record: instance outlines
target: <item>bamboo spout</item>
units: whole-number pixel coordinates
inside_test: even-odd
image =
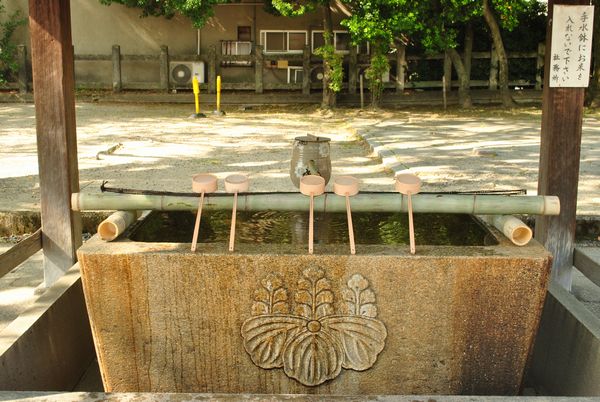
[[[438,194],[418,194],[412,196],[413,212],[418,213],[450,213],[511,215],[516,214],[549,215],[558,215],[560,211],[560,203],[557,196],[510,196],[488,195]],[[72,198],[72,209],[76,211],[97,210],[160,210],[167,211],[188,210],[193,211],[197,210],[198,195],[192,194],[183,196],[118,194],[108,193],[91,194],[85,193],[73,193]],[[306,200],[300,193],[240,193],[238,203],[238,211],[262,211],[269,210],[292,211],[304,211],[306,207]],[[362,192],[353,197],[352,208],[354,212],[407,212],[407,197],[393,192],[370,193]],[[346,212],[345,198],[328,193],[315,198],[315,212]],[[205,210],[229,210],[231,206],[230,194],[211,194],[205,197]]]
[[[117,211],[111,215],[99,224],[97,231],[103,241],[111,241],[115,239],[127,229],[136,219],[137,215],[135,211]]]
[[[495,216],[483,216],[482,219],[495,227],[499,230],[510,240],[517,246],[523,246],[529,243],[533,235],[532,230],[524,223],[520,220],[512,216],[499,215]]]

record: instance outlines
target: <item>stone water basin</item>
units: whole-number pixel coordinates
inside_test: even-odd
[[[315,255],[307,255],[307,212],[239,212],[235,253],[228,252],[229,211],[203,214],[197,253],[189,252],[195,214],[188,212],[154,213],[133,225],[123,237],[108,244],[95,236],[78,251],[85,297],[106,392],[186,392],[282,394],[305,393],[349,395],[400,394],[518,394],[541,314],[547,286],[551,256],[535,241],[524,247],[513,246],[501,233],[468,215],[415,214],[417,255],[409,254],[406,214],[356,213],[354,217],[357,255],[349,255],[345,214],[316,213]]]

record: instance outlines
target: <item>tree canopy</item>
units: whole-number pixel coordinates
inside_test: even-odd
[[[11,38],[17,28],[28,20],[23,16],[19,10],[18,10],[7,16],[7,17],[4,21],[0,21],[0,84],[5,83],[11,74],[14,74],[18,69],[19,65],[16,59],[16,46],[11,42]],[[0,18],[5,14],[5,5],[0,1]]]
[[[446,52],[451,59],[459,79],[459,97],[468,93],[470,78],[470,53],[473,46],[473,26],[480,36],[483,31],[492,39],[484,42],[487,50],[491,41],[499,60],[499,84],[505,104],[510,106],[512,101],[508,89],[508,63],[504,38],[512,29],[517,29],[516,41],[520,43],[524,40],[539,42],[544,36],[545,5],[537,0],[265,0],[265,10],[274,14],[289,17],[299,16],[311,12],[322,12],[325,45],[316,51],[324,60],[325,75],[324,84],[324,104],[334,105],[335,101],[334,93],[341,88],[342,62],[331,41],[332,31],[331,10],[335,3],[342,7],[346,13],[340,24],[348,29],[354,44],[369,42],[371,51],[371,68],[366,72],[372,94],[382,93],[381,73],[389,69],[387,53],[407,44],[414,45],[425,51]],[[191,19],[195,27],[202,27],[211,16],[215,5],[229,2],[232,0],[99,0],[103,4],[119,3],[129,7],[140,8],[143,16],[163,16],[170,18],[177,12]],[[535,22],[529,29],[536,32],[523,33],[522,17]],[[468,97],[463,96],[466,106],[470,102]],[[459,53],[462,45],[463,57]],[[464,34],[464,44],[460,42]]]
[[[109,5],[112,3],[122,4],[129,7],[142,9],[142,16],[163,16],[167,18],[171,18],[178,12],[192,20],[194,27],[201,28],[213,14],[213,7],[217,4],[230,2],[227,0],[99,0],[103,4]]]

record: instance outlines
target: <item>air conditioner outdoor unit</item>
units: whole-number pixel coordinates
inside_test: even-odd
[[[310,81],[314,83],[322,82],[324,77],[324,70],[322,66],[317,66],[312,69],[310,73]]]
[[[170,81],[173,87],[188,87],[192,84],[192,80],[195,75],[200,83],[205,83],[205,63],[200,61],[198,62],[180,62],[174,61],[169,63],[169,69]]]

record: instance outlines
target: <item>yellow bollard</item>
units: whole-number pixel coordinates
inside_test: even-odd
[[[216,79],[216,109],[214,112],[215,115],[219,115],[220,116],[225,115],[225,113],[221,111],[220,107],[221,99],[221,76],[217,76]]]
[[[201,113],[200,112],[200,106],[199,99],[200,91],[198,79],[194,75],[192,83],[194,96],[195,100],[195,113],[190,117],[205,117],[205,115]]]
[[[217,76],[216,80],[216,87],[217,85],[216,92],[217,90],[216,101],[217,113],[220,113],[220,109],[221,89],[221,76]]]

